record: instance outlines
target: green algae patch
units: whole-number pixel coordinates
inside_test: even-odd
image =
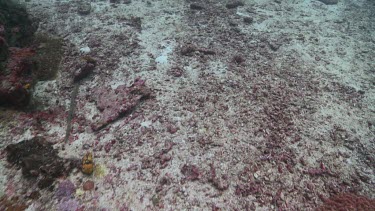
[[[100,164],[96,164],[95,166],[94,173],[94,177],[97,178],[102,178],[108,174],[108,170],[104,165]]]
[[[36,34],[34,37],[34,43],[37,48],[36,52],[35,59],[37,65],[37,69],[34,73],[37,79],[38,80],[42,81],[55,79],[58,71],[59,67],[63,54],[63,39],[59,38],[52,37],[44,34]]]

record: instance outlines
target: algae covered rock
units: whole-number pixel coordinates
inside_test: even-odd
[[[30,140],[25,140],[20,142],[16,144],[11,144],[6,147],[5,150],[7,153],[7,161],[12,164],[21,167],[23,176],[29,179],[37,179],[39,188],[45,188],[51,186],[55,179],[69,174],[71,170],[75,167],[76,163],[74,160],[69,160],[63,159],[58,156],[58,151],[53,148],[52,144],[40,137],[36,137]]]
[[[30,93],[29,89],[32,82],[31,71],[34,67],[32,59],[34,52],[31,48],[22,48],[28,44],[29,44],[36,29],[33,25],[26,12],[25,8],[11,0],[0,0],[0,79],[0,105],[7,105],[19,107],[23,107],[27,105],[30,99]]]
[[[33,24],[27,13],[25,8],[19,4],[14,1],[10,0],[0,0],[0,25],[4,26],[4,36],[7,41],[9,46],[20,47],[25,46],[31,42],[32,36],[37,29],[36,24]]]
[[[37,28],[35,23],[29,18],[24,7],[11,0],[0,0],[0,106],[7,106],[21,108],[28,106],[32,95],[32,88],[37,80],[50,80],[55,78],[63,54],[62,45],[62,39],[40,34],[33,35]]]

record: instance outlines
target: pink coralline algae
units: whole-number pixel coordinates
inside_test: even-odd
[[[58,211],[75,211],[80,209],[79,204],[77,200],[73,199],[67,199],[63,201],[59,204],[58,209]]]
[[[195,181],[193,180],[198,180],[201,174],[199,168],[197,166],[193,165],[191,165],[185,164],[181,169],[181,173],[184,175],[186,180]]]
[[[74,185],[71,181],[67,180],[65,180],[60,183],[55,193],[56,198],[60,200],[70,198],[74,193],[76,189]]]
[[[3,71],[0,75],[0,105],[11,105],[19,107],[22,107],[27,105],[30,99],[30,93],[28,89],[30,85],[33,81],[31,72],[35,65],[31,58],[34,56],[35,52],[32,48],[9,48],[10,56],[7,63],[6,67],[7,71]]]
[[[145,86],[145,81],[137,78],[129,88],[124,85],[120,85],[115,89],[111,89],[110,87],[104,88],[100,88],[94,91],[95,92],[91,95],[96,97],[92,100],[94,100],[97,107],[101,112],[95,123],[92,124],[92,129],[95,131],[99,130],[103,128],[107,125],[111,123],[124,116],[126,116],[131,113],[138,104],[143,100],[150,98],[151,94],[151,90]]]
[[[312,176],[319,176],[326,175],[335,176],[330,170],[325,167],[323,163],[321,163],[319,168],[311,168],[307,170],[302,171],[306,174],[308,174]]]

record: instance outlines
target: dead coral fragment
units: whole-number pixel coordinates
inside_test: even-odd
[[[94,167],[93,156],[91,152],[87,152],[89,153],[86,153],[82,160],[82,171],[84,174],[91,175],[93,173]]]

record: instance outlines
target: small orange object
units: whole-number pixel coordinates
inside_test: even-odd
[[[28,83],[24,85],[25,90],[26,89],[30,89],[31,85]]]
[[[94,167],[93,156],[91,152],[87,152],[89,153],[86,153],[82,160],[82,171],[84,174],[91,175],[93,173]]]

